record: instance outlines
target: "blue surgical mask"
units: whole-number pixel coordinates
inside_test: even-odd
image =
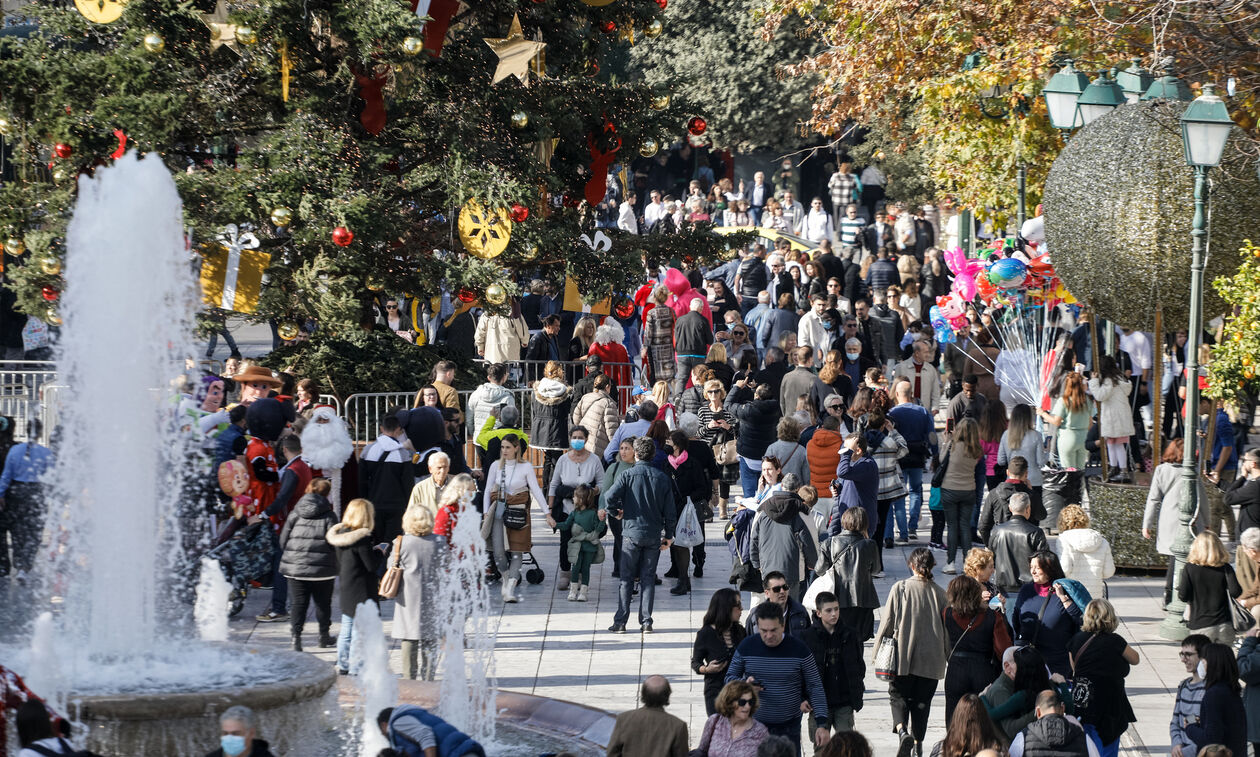
[[[235,757],[244,753],[246,746],[246,742],[244,737],[239,735],[221,735],[221,747],[225,755],[229,757]]]
[[[576,451],[580,451],[584,449],[585,443],[585,439],[571,439],[570,444],[571,448]]]
[[[824,329],[829,330],[833,328],[833,323],[828,321],[824,321],[823,320],[822,325]]]
[[[846,358],[850,361],[856,361],[860,358],[860,353],[850,352],[846,352]]]

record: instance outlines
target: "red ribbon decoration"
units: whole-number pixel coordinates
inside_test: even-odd
[[[360,122],[368,133],[374,136],[378,135],[384,128],[387,121],[383,95],[383,88],[388,80],[389,67],[385,67],[380,75],[373,73],[366,75],[355,65],[351,69],[359,86],[359,97],[366,102],[360,116]]]
[[[585,199],[589,205],[594,206],[602,202],[606,194],[608,169],[612,164],[621,145],[621,140],[616,131],[615,125],[610,121],[605,120],[603,128],[603,134],[611,149],[605,151],[597,145],[595,133],[588,134],[588,145],[592,158],[592,162],[590,166],[591,176],[585,186]]]
[[[121,129],[116,129],[113,133],[118,140],[119,144],[115,151],[110,156],[115,160],[120,159],[125,153],[127,141],[127,137]]]

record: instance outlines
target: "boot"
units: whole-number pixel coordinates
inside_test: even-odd
[[[560,571],[558,575],[557,588],[558,591],[564,591],[570,588],[571,582],[571,571]]]
[[[318,646],[321,648],[331,648],[336,646],[336,639],[326,630],[320,632]]]
[[[505,603],[515,603],[519,601],[515,593],[516,587],[520,579],[504,579],[502,586],[502,598]]]
[[[721,519],[729,519],[728,506],[728,500],[725,498],[719,498],[719,515]]]
[[[587,592],[588,586],[584,584],[578,584],[578,591],[576,600],[580,602],[584,602],[588,601]]]
[[[691,589],[690,581],[684,576],[670,591],[671,595],[679,596],[688,594]]]
[[[302,652],[303,650],[301,634],[292,634],[292,650],[298,652]]]
[[[580,584],[575,583],[571,583],[567,596],[567,600],[571,602],[576,601],[579,592]]]

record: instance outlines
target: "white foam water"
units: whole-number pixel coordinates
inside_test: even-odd
[[[231,586],[225,577],[217,560],[203,556],[200,561],[201,568],[196,589],[196,600],[194,608],[194,621],[201,641],[227,641],[229,628],[229,610]]]
[[[494,740],[496,715],[495,705],[496,691],[494,660],[495,631],[491,628],[490,600],[482,571],[486,561],[486,544],[480,532],[480,518],[471,501],[475,493],[469,493],[460,503],[461,513],[453,530],[447,560],[447,572],[439,587],[437,608],[441,615],[439,631],[442,646],[439,714],[446,720],[484,745],[490,745]]]
[[[352,662],[351,669],[355,670],[362,704],[359,754],[363,757],[374,757],[389,744],[377,725],[377,716],[383,708],[394,707],[398,699],[397,676],[391,671],[389,663],[389,644],[377,605],[369,600],[359,605],[355,612],[351,653]]]

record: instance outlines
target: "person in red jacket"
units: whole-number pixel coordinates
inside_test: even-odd
[[[594,340],[587,354],[599,356],[606,367],[606,371],[618,386],[631,386],[630,360],[623,343],[625,335],[622,327],[615,319],[609,318],[597,328]]]

